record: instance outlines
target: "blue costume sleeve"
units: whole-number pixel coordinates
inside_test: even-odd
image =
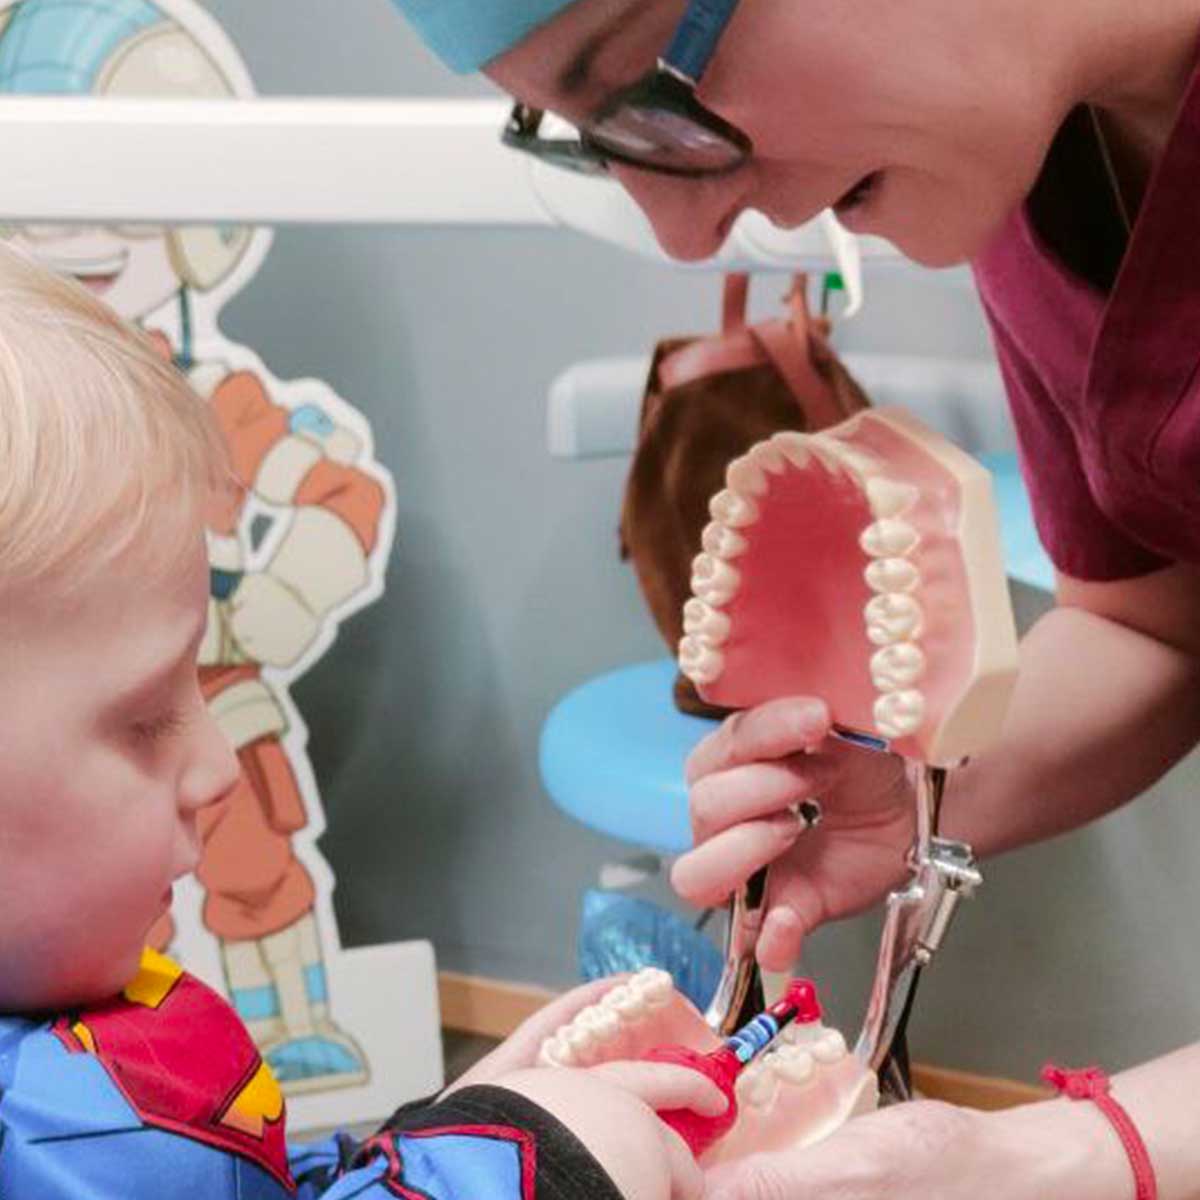
[[[314,1200],[325,1195],[333,1184],[350,1170],[361,1144],[347,1135],[339,1133],[318,1142],[288,1144],[288,1164],[296,1185],[296,1200]]]
[[[608,1174],[569,1130],[544,1110],[516,1093],[493,1087],[465,1088],[439,1103],[420,1108],[402,1108],[379,1133],[361,1145],[344,1172],[322,1195],[322,1200],[388,1200],[399,1196],[409,1200],[586,1200],[623,1200]]]

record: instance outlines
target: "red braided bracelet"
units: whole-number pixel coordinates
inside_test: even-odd
[[[1136,1200],[1157,1200],[1158,1190],[1154,1170],[1145,1144],[1127,1111],[1111,1094],[1111,1081],[1100,1067],[1091,1067],[1079,1070],[1066,1069],[1047,1063],[1042,1069],[1040,1077],[1060,1094],[1072,1100],[1089,1100],[1095,1103],[1114,1128],[1123,1145],[1133,1171],[1136,1187]]]

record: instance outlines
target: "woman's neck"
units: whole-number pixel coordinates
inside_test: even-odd
[[[1175,122],[1178,107],[1193,71],[1200,42],[1200,0],[1155,0],[1151,4],[1107,3],[1073,0],[1072,7],[1082,50],[1076,96],[1095,109],[1127,202],[1136,210],[1152,170],[1166,144]]]

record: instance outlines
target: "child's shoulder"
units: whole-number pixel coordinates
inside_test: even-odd
[[[53,1174],[44,1158],[53,1156],[60,1172],[66,1157],[86,1158],[89,1180],[110,1174],[128,1188],[113,1195],[141,1196],[127,1184],[140,1173],[176,1173],[184,1163],[202,1179],[206,1164],[228,1176],[231,1158],[249,1190],[235,1193],[266,1198],[290,1194],[292,1186],[284,1140],[284,1107],[281,1092],[237,1015],[217,993],[161,955],[147,952],[140,972],[117,999],[94,1007],[40,1020],[0,1017],[0,1161],[0,1184],[15,1170]],[[130,1131],[169,1135],[128,1140]]]

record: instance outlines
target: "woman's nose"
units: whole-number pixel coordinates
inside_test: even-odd
[[[693,261],[712,257],[720,250],[737,215],[747,207],[751,181],[745,168],[722,176],[688,178],[664,175],[614,164],[612,173],[647,216],[664,251],[672,257],[684,261]]]

